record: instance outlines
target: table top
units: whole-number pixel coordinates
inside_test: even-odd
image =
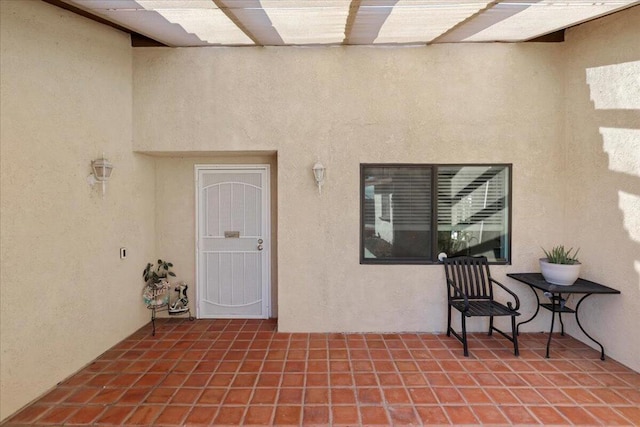
[[[620,291],[591,281],[579,278],[573,285],[567,286],[557,285],[551,284],[545,281],[541,273],[509,273],[507,276],[526,284],[541,290],[553,293],[560,293],[567,294],[571,293],[600,294],[620,294]]]

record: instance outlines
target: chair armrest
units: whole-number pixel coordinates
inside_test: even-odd
[[[499,282],[492,278],[489,278],[491,282],[496,284],[499,286],[513,297],[515,301],[515,308],[510,301],[508,302],[507,303],[508,308],[513,311],[517,311],[520,307],[520,302],[518,296],[512,291]]]
[[[447,279],[447,284],[455,290],[458,294],[462,295],[462,296],[464,300],[464,312],[467,312],[469,309],[469,304],[467,295],[457,286],[454,283],[451,279]]]

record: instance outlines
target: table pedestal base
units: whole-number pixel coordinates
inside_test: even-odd
[[[603,345],[587,333],[580,322],[579,315],[579,307],[584,300],[592,294],[590,293],[585,294],[577,303],[575,310],[567,307],[563,304],[564,300],[561,293],[556,293],[544,292],[551,299],[552,303],[541,303],[537,293],[534,287],[530,285],[530,287],[536,298],[536,310],[532,317],[524,321],[517,324],[516,329],[516,333],[519,334],[519,326],[532,321],[537,315],[541,306],[551,312],[551,323],[546,348],[546,358],[550,358],[550,347],[555,320],[555,315],[557,312],[561,327],[561,335],[564,336],[564,325],[561,317],[562,313],[567,313],[575,315],[577,325],[587,338],[588,338],[599,347],[601,353],[600,358],[603,362],[605,359],[605,353]]]

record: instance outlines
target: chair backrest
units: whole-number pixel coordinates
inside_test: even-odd
[[[490,280],[490,274],[488,262],[485,256],[472,257],[466,256],[446,258],[443,261],[447,283],[448,293],[448,299],[451,300],[461,298],[460,293],[454,290],[448,283],[450,281],[463,291],[469,299],[493,299],[493,292]]]

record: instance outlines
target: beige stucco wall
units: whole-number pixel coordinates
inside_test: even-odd
[[[581,322],[594,337],[602,338],[608,354],[640,372],[640,334],[637,329],[640,321],[640,9],[636,8],[587,24],[568,31],[564,48],[567,53],[565,65],[566,81],[566,169],[567,200],[565,242],[581,248],[581,259],[584,264],[583,276],[621,290],[620,297],[590,297],[584,304],[585,313],[595,313],[581,318]],[[569,324],[570,334],[589,343],[572,320]]]
[[[0,319],[0,420],[6,417],[82,367],[110,347],[149,321],[149,314],[141,303],[141,271],[146,261],[154,258],[154,159],[132,153],[132,63],[129,36],[39,1],[2,1],[0,30],[1,54],[1,112]],[[90,174],[90,162],[103,153],[116,166],[104,200],[98,188],[91,188],[84,179]],[[129,258],[119,260],[119,247],[128,247]]]
[[[638,9],[632,10],[569,30],[565,44],[487,45],[455,45],[394,49],[351,48],[133,49],[123,34],[38,1],[1,1],[1,51],[0,380],[0,420],[14,412],[149,320],[140,300],[140,268],[160,255],[175,261],[180,280],[193,280],[193,164],[270,162],[278,180],[272,206],[277,210],[277,281],[279,328],[284,331],[442,331],[445,327],[445,294],[440,266],[363,266],[358,264],[359,164],[365,162],[513,162],[513,265],[493,268],[494,275],[522,295],[524,317],[534,312],[529,289],[504,277],[507,272],[538,270],[539,247],[563,242],[580,246],[586,276],[623,290],[622,297],[593,297],[585,303],[584,323],[616,359],[640,371],[637,318],[640,287],[638,125]],[[85,183],[91,161],[103,152],[117,165],[105,198]],[[310,168],[318,158],[328,167],[323,195],[317,194]],[[548,313],[543,313],[524,330],[537,331],[548,328]],[[117,257],[119,246],[128,247],[129,259],[122,261]],[[580,333],[569,319],[568,329],[580,339]]]
[[[279,329],[283,331],[443,331],[445,327],[445,290],[441,266],[391,266],[359,265],[359,164],[365,162],[499,162],[514,163],[513,266],[494,266],[494,273],[522,295],[524,315],[534,312],[533,298],[527,288],[504,277],[507,272],[536,270],[541,246],[563,234],[564,190],[556,184],[564,177],[562,56],[557,44],[490,45],[454,45],[399,49],[345,48],[301,49],[292,48],[190,49],[143,48],[134,50],[134,145],[137,150],[153,152],[260,151],[278,151],[278,283]],[[317,158],[327,167],[327,182],[319,196],[310,171]],[[194,212],[178,210],[164,223],[193,220]],[[527,330],[545,330],[548,319],[544,315],[527,326]],[[179,173],[171,169],[185,167],[168,159],[161,168],[170,176]],[[483,321],[473,322],[473,329],[485,328]]]

